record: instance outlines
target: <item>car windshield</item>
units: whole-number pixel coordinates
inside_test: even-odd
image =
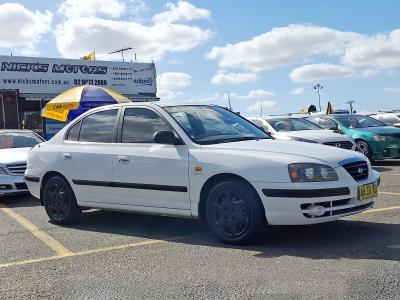
[[[382,122],[368,116],[348,114],[349,115],[341,115],[335,116],[333,117],[345,127],[348,128],[363,128],[376,127],[387,126],[386,124]]]
[[[32,133],[26,132],[22,133],[18,132],[6,132],[4,133],[0,133],[0,149],[13,148],[18,148],[31,147],[39,143],[44,142],[38,136]]]
[[[281,132],[295,131],[306,130],[321,130],[322,128],[318,126],[307,120],[300,118],[275,118],[271,119],[266,120],[276,131]]]
[[[198,144],[214,144],[246,140],[267,139],[271,137],[251,123],[238,115],[221,107],[215,106],[197,106],[183,105],[181,106],[175,106],[165,107],[165,109],[179,124],[190,138]]]

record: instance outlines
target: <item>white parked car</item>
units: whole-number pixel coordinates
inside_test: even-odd
[[[25,183],[24,177],[24,173],[26,169],[26,165],[29,149],[35,145],[44,141],[45,140],[35,133],[29,130],[0,129],[0,196],[24,193],[28,192],[28,189]]]
[[[218,106],[159,103],[136,103],[118,104],[94,109],[84,114],[66,126],[50,140],[33,148],[30,152],[25,176],[30,192],[42,202],[51,220],[61,224],[77,221],[83,208],[96,208],[198,218],[206,220],[213,231],[222,241],[233,243],[248,241],[262,233],[265,224],[278,225],[312,224],[332,221],[341,217],[361,212],[373,206],[380,178],[379,173],[373,170],[365,156],[356,152],[321,145],[275,140],[250,122],[238,115]]]
[[[398,113],[382,113],[370,115],[370,117],[371,117],[380,121],[390,126],[399,127],[400,127],[400,112],[396,112]]]
[[[248,119],[260,128],[269,133],[276,139],[292,140],[305,142],[316,143],[337,147],[350,150],[355,150],[356,146],[352,139],[344,135],[328,130],[322,128],[305,119],[297,117],[290,117],[287,116],[283,117],[249,117]]]

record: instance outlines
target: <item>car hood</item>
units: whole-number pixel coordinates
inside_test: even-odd
[[[347,141],[351,141],[351,139],[343,135],[336,133],[333,132],[329,130],[302,130],[298,131],[293,131],[276,134],[279,139],[281,134],[285,136],[286,137],[293,137],[302,138],[314,141],[319,143],[332,142]]]
[[[400,136],[400,128],[393,127],[389,126],[384,126],[380,127],[376,127],[360,128],[351,128],[354,130],[368,132],[375,134],[389,135]]]
[[[28,147],[25,147],[27,148],[14,148],[0,149],[0,164],[8,165],[9,164],[13,164],[26,163],[29,151],[32,148]]]
[[[245,155],[254,154],[253,157],[260,157],[260,155],[268,159],[273,159],[275,155],[281,157],[283,155],[287,157],[287,162],[313,162],[317,161],[334,167],[341,165],[344,161],[359,160],[366,161],[366,157],[357,152],[324,145],[309,143],[292,141],[265,139],[263,140],[255,140],[225,143],[203,146],[210,149],[219,150],[226,153],[230,152],[234,152],[238,155]]]

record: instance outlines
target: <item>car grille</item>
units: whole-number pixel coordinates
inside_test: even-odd
[[[26,184],[27,183],[15,183],[15,185],[18,191],[19,190],[27,190],[28,188]]]
[[[353,143],[349,141],[340,141],[336,142],[327,142],[323,144],[325,145],[334,146],[340,148],[351,150],[353,146]]]
[[[11,175],[22,175],[24,174],[27,167],[27,165],[25,164],[13,164],[11,165],[7,165],[7,169],[8,169]]]
[[[346,170],[356,181],[363,180],[368,178],[368,166],[367,162],[363,161],[356,161],[358,162],[347,163],[349,164],[344,164],[343,166]]]
[[[0,190],[8,190],[12,189],[12,186],[8,184],[0,184]]]
[[[321,218],[335,216],[351,214],[357,213],[370,207],[375,203],[373,201],[371,202],[356,206],[351,203],[351,199],[341,199],[343,200],[338,200],[322,202],[314,203],[307,203],[301,204],[301,208],[303,215],[307,218]],[[313,206],[321,206],[324,208],[324,212],[320,215],[314,215],[309,213],[309,208]]]

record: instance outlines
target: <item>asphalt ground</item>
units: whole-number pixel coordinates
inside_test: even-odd
[[[216,240],[205,225],[196,220],[95,210],[86,212],[78,225],[61,227],[50,223],[44,210],[37,200],[27,195],[0,199],[0,299],[235,299],[400,299],[400,160],[377,163],[374,168],[381,172],[382,178],[379,195],[375,207],[364,213],[342,219],[331,223],[311,226],[271,227],[266,230],[264,239],[250,246],[227,246]]]

